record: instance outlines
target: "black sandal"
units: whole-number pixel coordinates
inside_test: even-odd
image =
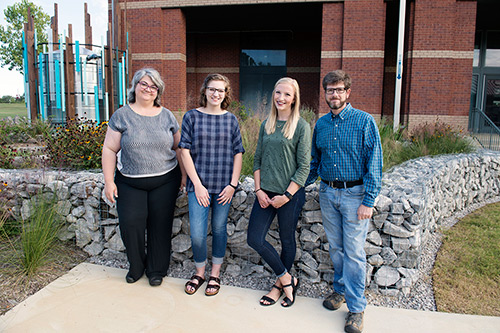
[[[205,279],[198,275],[194,274],[191,278],[185,285],[185,292],[189,295],[193,295],[200,287],[205,281]],[[194,288],[194,290],[192,291],[188,290],[187,286]],[[191,281],[191,280],[195,280],[198,282],[197,284]]]
[[[279,290],[280,291],[280,295],[277,300],[275,300],[266,295],[262,296],[262,297],[259,302],[261,306],[267,306],[274,305],[281,297],[283,293],[283,289],[282,288],[275,285],[273,285],[272,288],[275,288]],[[263,303],[263,301],[269,302],[267,304]]]
[[[208,280],[206,289],[205,291],[205,295],[208,296],[213,296],[218,294],[220,290],[220,277],[210,276]],[[218,284],[210,284],[210,281],[214,281]],[[215,291],[211,292],[208,292],[209,289],[213,289]]]
[[[283,285],[283,289],[287,287],[292,287],[292,292],[293,300],[289,300],[291,299],[289,297],[285,297],[283,300],[283,303],[281,303],[282,308],[283,307],[291,307],[294,303],[296,298],[296,294],[299,286],[299,279],[295,279],[292,275],[291,282],[292,283],[285,285]],[[295,280],[297,281],[295,285],[294,283],[294,279]]]

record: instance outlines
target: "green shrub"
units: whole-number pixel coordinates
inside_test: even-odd
[[[50,197],[42,193],[33,198],[32,197],[33,209],[31,216],[27,220],[22,222],[21,243],[22,252],[21,259],[21,263],[25,274],[31,276],[36,273],[39,267],[45,263],[48,253],[54,245],[57,239],[57,235],[63,224],[62,217],[57,213],[56,204],[57,202],[55,194],[49,194]]]
[[[6,194],[7,193],[6,189],[8,184],[6,182],[2,182],[0,185],[0,240],[4,239],[5,238],[10,235],[10,229],[7,223],[10,213],[9,215],[10,212],[7,206],[8,198]]]
[[[458,131],[447,124],[438,121],[434,124],[424,123],[413,128],[409,134],[407,128],[401,128],[394,133],[392,124],[383,118],[378,125],[379,129],[384,157],[384,171],[409,160],[424,156],[431,156],[443,154],[448,154],[467,153],[472,152],[474,148],[470,140],[460,131]]]
[[[256,116],[252,116],[254,117],[250,117],[244,121],[240,121],[240,128],[242,139],[243,145],[245,149],[245,153],[243,155],[243,159],[241,175],[253,175],[253,170],[254,156],[257,146],[259,131],[262,121]]]
[[[66,125],[57,127],[49,134],[45,135],[46,147],[46,151],[50,159],[50,163],[53,167],[77,169],[77,170],[86,169],[96,169],[101,168],[101,157],[103,144],[107,128],[107,122],[98,123],[94,121],[82,119],[72,119],[67,121]]]
[[[29,141],[40,143],[43,141],[43,137],[51,132],[51,126],[49,122],[40,120],[35,120],[31,121],[25,117],[19,119],[19,121],[15,122],[4,119],[0,121],[0,144],[25,143]]]
[[[314,129],[315,124],[318,118],[316,111],[312,108],[304,104],[300,110],[300,113],[301,117],[309,123],[311,130],[311,135],[312,137],[312,132]]]
[[[236,116],[240,122],[245,122],[248,118],[252,117],[252,111],[239,101],[232,101],[228,108],[228,110]]]
[[[450,125],[443,123],[438,120],[436,123],[432,124],[425,123],[418,126],[413,129],[410,135],[413,148],[419,156],[458,153],[467,153],[472,152],[473,148],[469,140],[466,139],[461,130],[459,131],[453,129]]]
[[[403,133],[405,129],[401,128],[394,132],[393,124],[385,119],[387,118],[382,118],[378,125],[379,132],[380,136],[383,153],[383,170],[388,170],[393,166],[402,163],[401,156],[401,152],[404,148],[404,135]]]
[[[0,145],[0,168],[7,169],[12,169],[17,168],[22,169],[43,167],[45,165],[45,161],[41,158],[37,158],[34,154],[21,149],[14,148],[9,145]]]

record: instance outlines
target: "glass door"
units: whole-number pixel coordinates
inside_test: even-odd
[[[500,76],[496,76],[486,75],[485,78],[483,106],[483,109],[486,115],[494,122],[497,127],[500,127]]]
[[[245,49],[242,49],[240,56],[240,100],[243,105],[251,110],[253,114],[267,115],[271,108],[271,97],[275,82],[286,75],[286,50]]]

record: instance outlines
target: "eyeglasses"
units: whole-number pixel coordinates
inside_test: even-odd
[[[206,89],[208,90],[210,94],[215,94],[215,92],[217,92],[222,95],[223,94],[226,92],[224,89],[219,89],[212,87],[207,87]]]
[[[140,85],[142,89],[146,90],[148,89],[153,92],[158,92],[159,88],[158,87],[154,85],[150,85],[146,82],[144,81],[140,81],[139,84]]]
[[[342,88],[331,88],[325,89],[325,93],[328,95],[332,95],[336,92],[339,96],[340,95],[345,93],[347,89],[344,87]]]

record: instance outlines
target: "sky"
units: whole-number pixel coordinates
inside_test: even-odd
[[[90,15],[92,30],[94,44],[100,44],[101,40],[101,36],[105,36],[107,30],[108,14],[108,0],[61,0],[57,1],[39,0],[30,0],[42,8],[50,17],[54,16],[54,3],[58,3],[58,28],[59,34],[68,33],[68,24],[72,24],[73,37],[73,41],[79,40],[81,44],[84,43],[84,3],[87,3],[87,10]],[[24,93],[23,76],[18,71],[9,71],[7,66],[0,68],[0,97],[7,95],[16,96],[17,94],[21,95]],[[0,25],[6,26],[4,11],[7,6],[11,6],[20,1],[12,0],[0,0]]]

